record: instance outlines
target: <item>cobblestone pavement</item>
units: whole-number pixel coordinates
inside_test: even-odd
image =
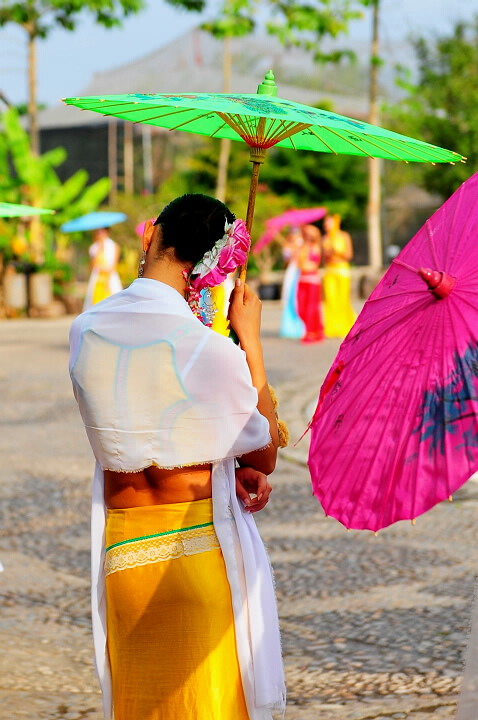
[[[271,502],[258,521],[275,569],[289,698],[286,720],[382,720],[393,718],[448,720],[453,717],[461,681],[473,595],[477,555],[478,484],[470,482],[456,495],[454,503],[444,503],[417,520],[416,527],[404,522],[379,534],[346,532],[335,520],[325,518],[311,491],[305,462],[308,438],[284,452],[272,479],[274,487]],[[89,604],[89,496],[93,462],[71,391],[67,368],[68,318],[54,321],[27,320],[0,323],[0,557],[6,569],[0,577],[0,719],[32,719],[99,720],[101,700],[93,670]],[[263,334],[267,367],[281,402],[281,414],[289,423],[294,441],[303,431],[323,378],[339,345],[332,340],[315,347],[277,339],[279,309],[272,304],[265,306]]]

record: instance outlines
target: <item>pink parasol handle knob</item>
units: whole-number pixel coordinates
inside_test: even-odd
[[[427,284],[432,293],[438,298],[442,299],[448,296],[455,284],[455,279],[446,273],[445,272],[433,271],[428,268],[420,268],[419,273],[422,278]]]

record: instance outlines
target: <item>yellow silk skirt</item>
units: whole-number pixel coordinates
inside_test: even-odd
[[[324,330],[326,337],[344,337],[348,334],[356,319],[356,315],[352,307],[350,299],[350,273],[349,264],[345,262],[341,262],[333,265],[326,266],[323,278],[324,304]]]
[[[120,510],[108,510],[105,560],[108,650],[112,674],[114,715],[115,720],[248,720],[237,654],[231,595],[224,562],[212,521],[212,499],[192,502],[143,507]]]

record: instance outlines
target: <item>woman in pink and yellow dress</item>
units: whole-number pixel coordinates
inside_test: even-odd
[[[321,342],[324,338],[324,332],[321,313],[321,284],[319,272],[319,267],[321,259],[321,238],[320,231],[314,225],[304,225],[302,229],[303,245],[298,254],[298,264],[300,271],[298,286],[298,313],[305,326],[305,333],[302,339],[303,343]]]

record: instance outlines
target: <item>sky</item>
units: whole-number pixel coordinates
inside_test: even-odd
[[[209,12],[202,16],[191,13],[179,12],[160,0],[149,0],[147,9],[138,15],[126,20],[122,29],[104,30],[87,18],[82,18],[75,32],[54,30],[46,41],[38,42],[38,101],[53,104],[63,97],[79,94],[95,72],[107,70],[145,55],[165,45],[199,24],[212,14],[216,0],[211,0]],[[447,33],[458,19],[471,19],[478,11],[478,0],[381,0],[381,42],[384,50],[391,52],[395,46],[403,44],[411,33],[430,35]],[[22,30],[12,25],[0,30],[0,89],[12,104],[25,102],[27,97],[26,76],[26,43]],[[348,36],[353,44],[369,39],[371,25],[369,17],[351,24]],[[340,45],[346,46],[345,38]]]

